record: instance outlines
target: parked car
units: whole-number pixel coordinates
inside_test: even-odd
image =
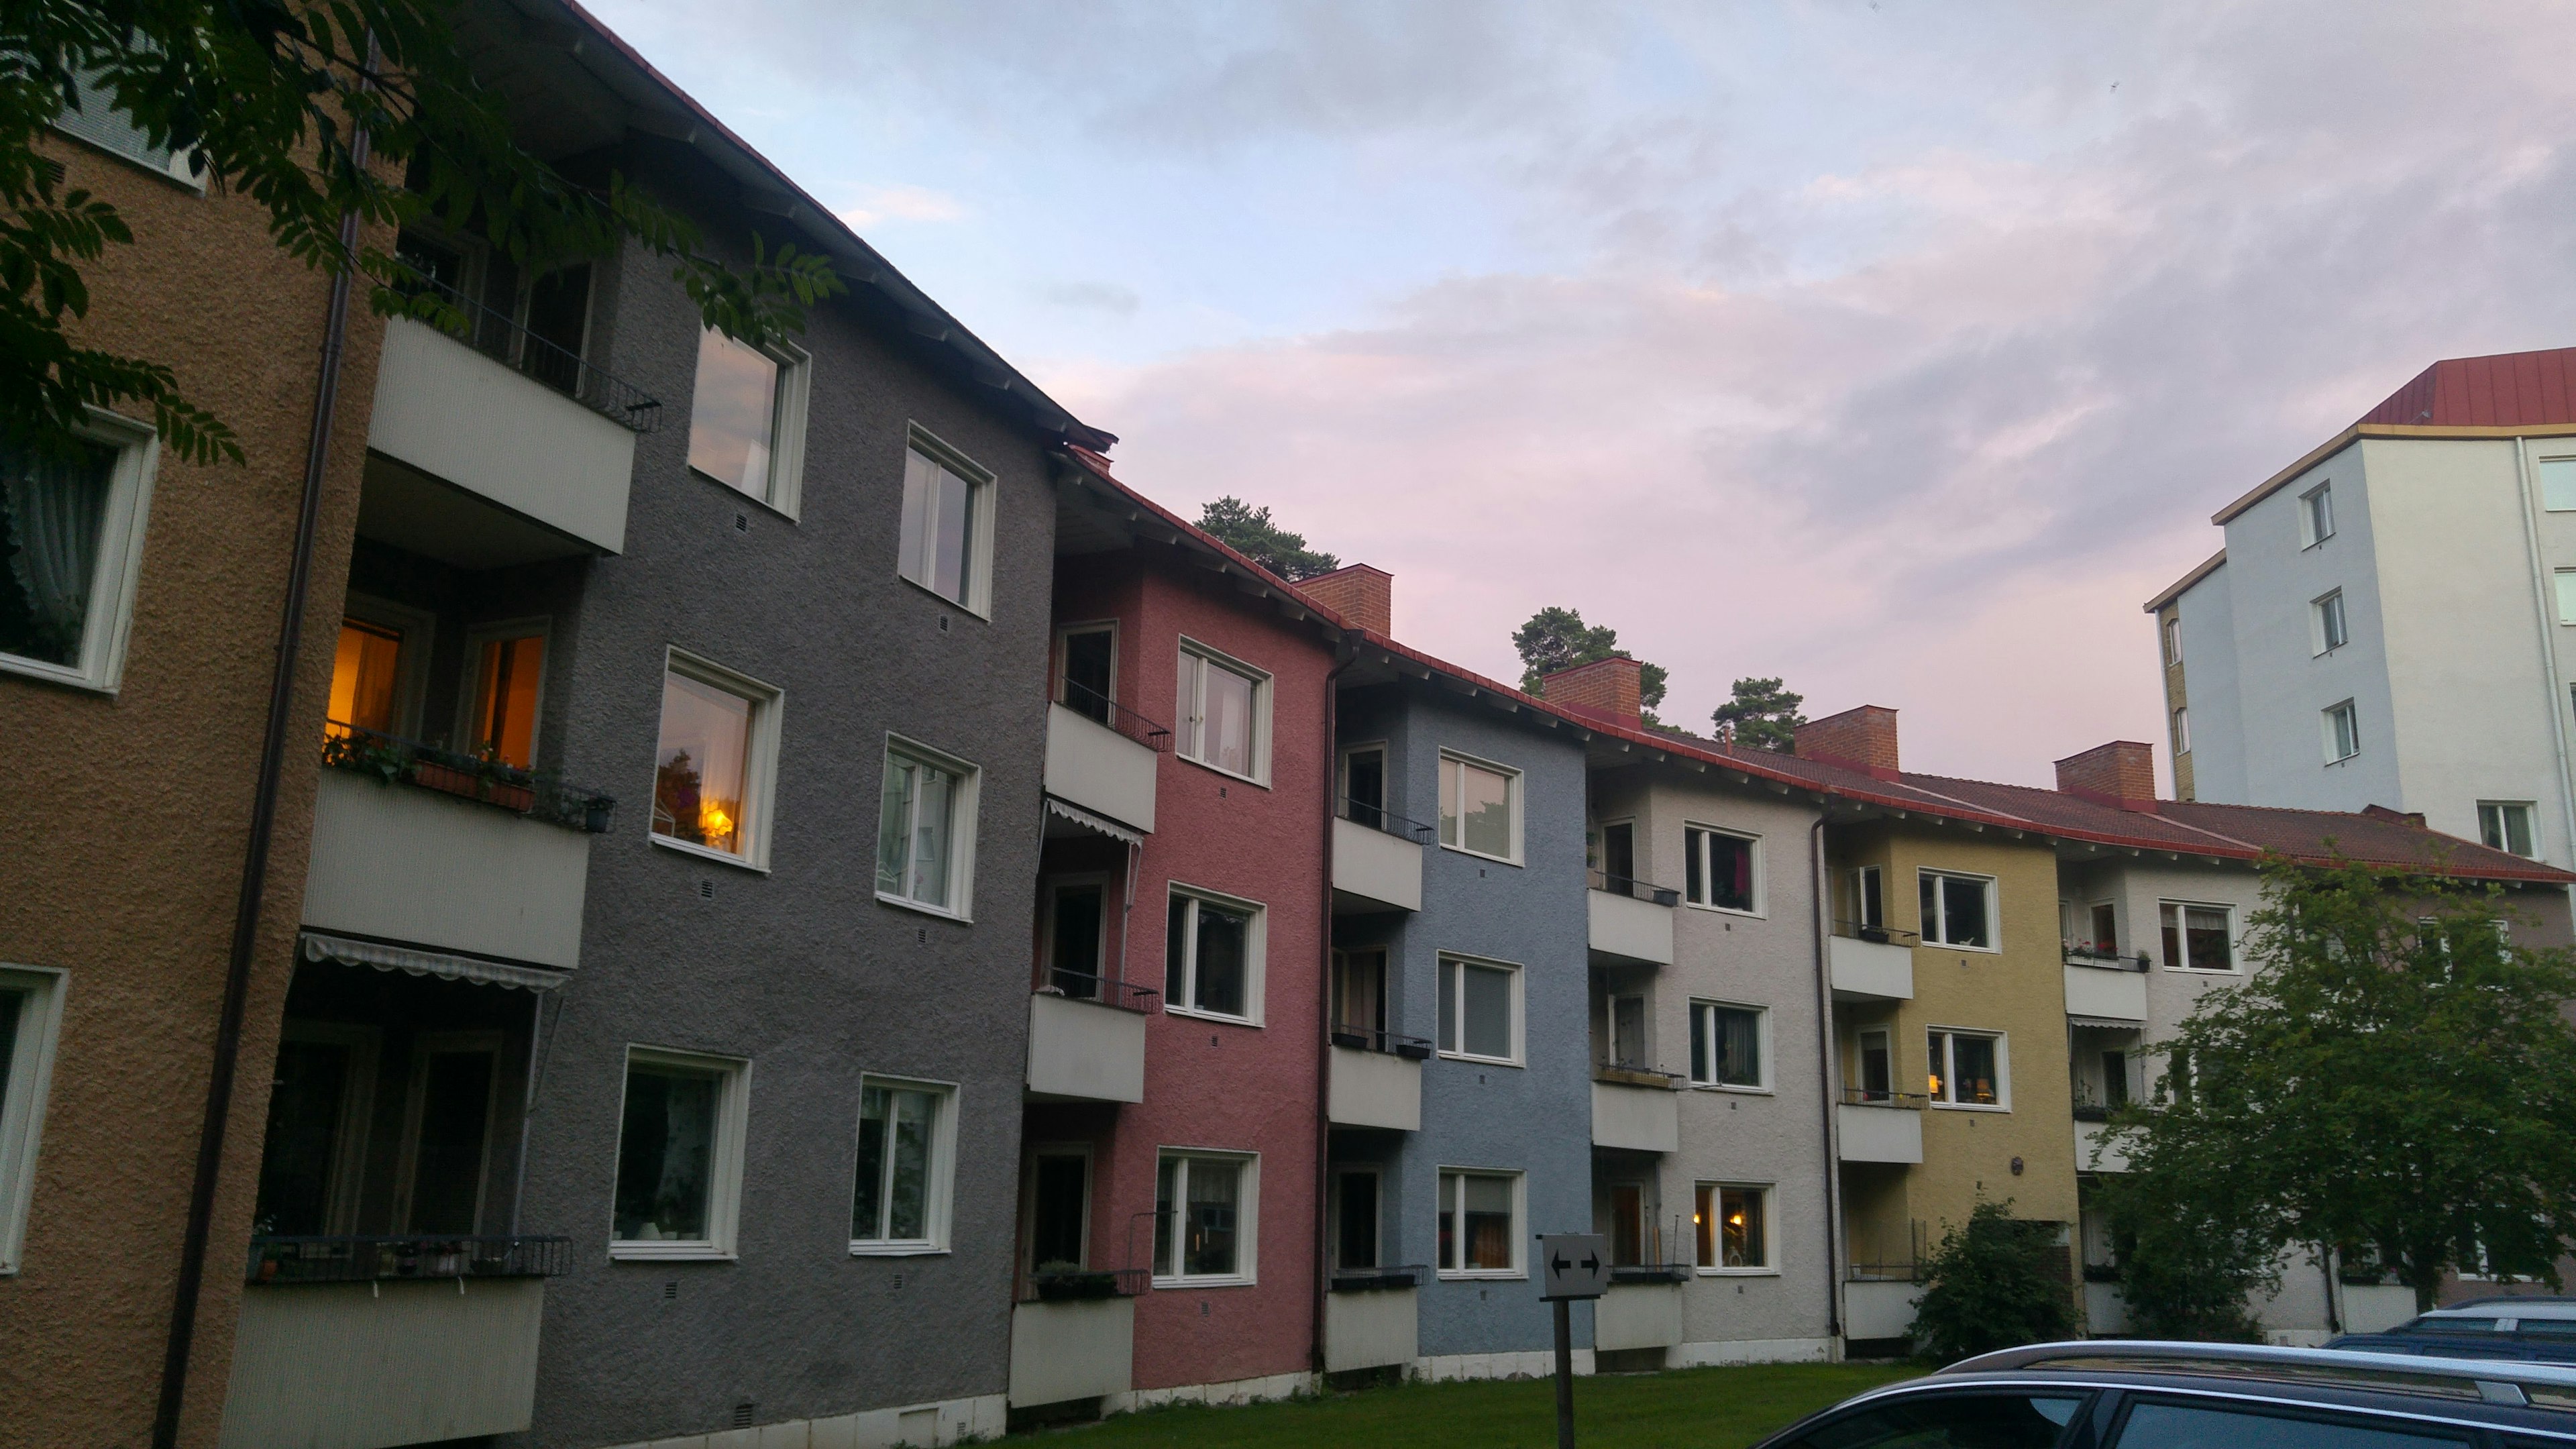
[[[2327,1348],[2402,1355],[2576,1364],[2576,1297],[2505,1296],[2476,1299],[2427,1312],[2382,1333],[2344,1335],[2328,1344]]]
[[[2576,1368],[2521,1362],[2483,1362],[2307,1349],[2104,1340],[2031,1346],[1973,1358],[1929,1376],[1858,1396],[1771,1436],[1756,1449],[2569,1449],[2576,1444]]]

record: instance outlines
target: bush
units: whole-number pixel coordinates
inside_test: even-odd
[[[2108,1214],[2120,1264],[2120,1281],[2132,1337],[2205,1341],[2260,1342],[2263,1334],[2248,1309],[2252,1299],[2278,1289],[2279,1259],[2240,1214],[2217,1215],[2208,1207],[2208,1183],[2175,1184],[2169,1171],[2122,1173],[2104,1180],[2098,1200]]]
[[[2009,1203],[1979,1202],[1964,1227],[1954,1228],[1923,1264],[1926,1287],[1912,1330],[1919,1350],[1945,1363],[2016,1345],[2069,1338],[2076,1332],[2067,1247],[2053,1241],[2060,1225],[2018,1221],[2008,1214]]]

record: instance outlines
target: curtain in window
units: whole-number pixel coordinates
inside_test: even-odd
[[[85,445],[70,459],[0,447],[0,560],[0,651],[63,666],[77,665],[88,619],[115,459],[113,450]]]
[[[1767,1238],[1763,1217],[1763,1195],[1760,1191],[1729,1189],[1720,1194],[1722,1209],[1721,1222],[1723,1266],[1734,1268],[1757,1268],[1765,1266]]]
[[[1198,925],[1193,978],[1194,995],[1191,1004],[1205,1011],[1237,1016],[1245,1014],[1245,1006],[1250,920],[1248,915],[1201,902],[1197,906]]]
[[[1759,1043],[1759,1022],[1756,1013],[1739,1009],[1717,1008],[1710,1011],[1711,1033],[1714,1043],[1714,1081],[1733,1085],[1759,1085],[1761,1074]]]
[[[1238,1196],[1241,1171],[1240,1163],[1193,1160],[1187,1164],[1189,1218],[1184,1271],[1191,1275],[1230,1275],[1237,1272]]]
[[[1506,1178],[1468,1176],[1460,1180],[1465,1233],[1465,1260],[1462,1266],[1468,1269],[1507,1270],[1512,1266],[1512,1183]]]
[[[623,1118],[615,1207],[617,1237],[632,1241],[703,1240],[709,1236],[707,1209],[717,1102],[721,1084],[715,1076],[638,1067],[629,1073]]]
[[[1463,1050],[1469,1054],[1502,1059],[1511,1056],[1511,973],[1502,969],[1462,964],[1459,968],[1463,978]]]

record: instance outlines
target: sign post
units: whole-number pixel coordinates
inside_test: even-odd
[[[1553,1305],[1558,1449],[1575,1449],[1571,1358],[1570,1302],[1600,1298],[1608,1287],[1611,1257],[1601,1234],[1548,1234],[1539,1236],[1544,1275],[1544,1300]]]

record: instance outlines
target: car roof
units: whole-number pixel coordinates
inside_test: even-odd
[[[2576,1321],[2576,1297],[2536,1296],[2498,1296],[2466,1301],[2427,1311],[2413,1321],[2463,1319],[2479,1320],[2504,1318],[2560,1321]]]

